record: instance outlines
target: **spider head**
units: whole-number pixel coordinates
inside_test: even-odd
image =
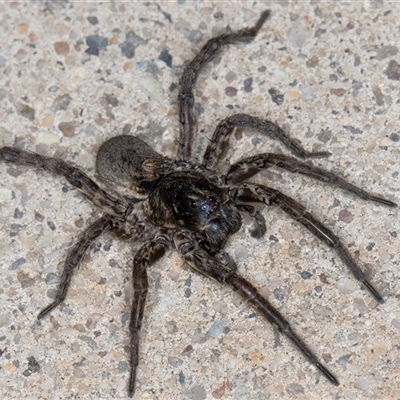
[[[224,246],[228,237],[239,229],[241,225],[240,213],[225,191],[212,183],[201,174],[193,171],[178,171],[166,175],[158,184],[145,203],[145,214],[155,224],[168,228],[185,228],[203,235],[216,250]]]

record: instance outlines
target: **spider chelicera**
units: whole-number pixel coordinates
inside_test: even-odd
[[[42,318],[65,300],[73,275],[89,245],[105,231],[109,231],[128,241],[140,241],[141,245],[133,260],[133,282],[134,293],[130,321],[130,362],[129,395],[133,397],[139,357],[139,339],[148,288],[147,268],[170,249],[175,249],[192,269],[219,282],[230,286],[257,309],[264,317],[293,342],[310,363],[316,366],[331,383],[338,385],[338,380],[318,359],[301,338],[295,333],[282,315],[254,286],[239,275],[234,261],[223,249],[229,237],[241,228],[241,213],[248,213],[252,219],[251,236],[261,238],[266,232],[264,216],[251,202],[278,206],[333,249],[355,277],[364,285],[378,302],[383,302],[381,295],[368,280],[347,249],[336,235],[315,218],[299,203],[275,189],[245,181],[260,171],[275,166],[313,178],[348,191],[363,199],[377,202],[393,208],[397,204],[382,197],[371,194],[328,171],[300,161],[294,157],[280,154],[265,153],[245,158],[231,165],[225,173],[219,172],[219,166],[228,150],[230,137],[236,129],[249,129],[278,140],[296,156],[304,159],[326,157],[329,152],[308,152],[273,122],[243,114],[233,115],[220,122],[212,136],[201,162],[195,163],[191,147],[196,130],[193,88],[202,69],[227,45],[252,40],[257,34],[271,12],[264,11],[254,27],[218,36],[209,40],[185,69],[181,78],[178,98],[180,129],[176,159],[171,160],[157,153],[147,144],[137,137],[126,135],[117,136],[106,141],[99,149],[96,161],[97,174],[112,192],[106,192],[82,171],[60,159],[48,157],[10,147],[0,148],[0,160],[15,164],[39,168],[63,177],[95,205],[103,214],[83,232],[78,242],[69,250],[58,289],[54,301],[39,313],[38,318]]]

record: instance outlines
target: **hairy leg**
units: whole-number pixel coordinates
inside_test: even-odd
[[[84,232],[81,238],[69,251],[65,262],[63,271],[56,295],[55,300],[41,311],[38,316],[38,320],[42,318],[65,300],[71,281],[73,275],[87,249],[94,240],[105,230],[110,228],[111,224],[108,217],[102,217],[89,226]]]
[[[226,183],[231,184],[237,184],[251,177],[260,171],[274,166],[282,168],[293,173],[298,173],[340,188],[353,193],[357,196],[365,200],[369,200],[381,203],[395,208],[395,203],[381,197],[373,195],[362,189],[348,182],[344,179],[331,172],[321,168],[301,162],[293,157],[281,154],[265,153],[249,157],[233,164],[226,175]]]
[[[78,168],[71,165],[60,159],[42,156],[38,154],[21,150],[13,147],[4,147],[0,149],[0,160],[12,163],[18,165],[22,165],[42,169],[57,175],[65,177],[68,182],[75,187],[105,213],[116,216],[123,217],[126,213],[128,209],[128,204],[122,199],[114,196],[106,192],[102,189],[90,178]]]
[[[129,328],[130,332],[130,374],[128,392],[129,397],[133,396],[135,391],[136,371],[139,360],[139,343],[140,333],[148,287],[147,268],[157,260],[163,256],[170,243],[170,238],[162,233],[152,241],[146,243],[139,249],[134,258],[133,265],[133,275],[132,279],[134,291]]]
[[[204,66],[214,58],[221,51],[223,46],[251,40],[255,37],[270,14],[269,10],[262,13],[259,19],[254,27],[245,29],[229,34],[224,34],[209,40],[202,48],[199,53],[190,63],[185,69],[180,81],[180,88],[178,97],[180,128],[180,133],[178,145],[177,161],[189,161],[191,154],[191,146],[196,128],[196,119],[194,111],[194,98],[193,89],[200,72]]]
[[[321,152],[310,152],[304,149],[298,141],[289,137],[284,130],[274,123],[262,118],[255,117],[245,114],[236,114],[227,118],[219,123],[207,148],[203,160],[203,166],[213,171],[226,154],[229,148],[229,139],[236,128],[252,130],[271,138],[278,140],[298,157],[305,158],[320,158],[329,156],[331,154],[325,151]]]
[[[383,298],[366,277],[364,273],[352,257],[349,252],[340,240],[334,233],[315,218],[300,204],[291,198],[274,189],[264,186],[250,183],[248,184],[242,184],[233,190],[233,199],[241,201],[252,201],[261,202],[270,205],[276,205],[309,230],[318,238],[336,251],[340,258],[353,274],[353,276],[365,286],[376,300],[380,303],[384,302]]]
[[[203,250],[197,246],[196,239],[190,231],[180,231],[174,235],[175,246],[182,256],[185,261],[196,271],[221,283],[229,285],[247,301],[259,310],[264,317],[289,339],[301,352],[308,360],[312,364],[316,366],[324,375],[329,381],[335,385],[340,385],[335,377],[318,359],[315,355],[305,343],[292,329],[289,324],[279,311],[264,297],[258,291],[254,286],[232,270],[227,268],[216,259],[210,256]]]

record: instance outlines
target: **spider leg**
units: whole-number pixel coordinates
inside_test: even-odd
[[[84,195],[103,211],[108,214],[121,217],[125,214],[129,204],[122,199],[114,196],[106,192],[102,189],[90,178],[78,168],[71,165],[60,159],[42,156],[33,152],[29,152],[11,147],[4,147],[0,149],[0,160],[19,165],[29,166],[42,169],[57,175],[65,177],[68,182],[75,187]]]
[[[382,197],[373,195],[362,189],[348,182],[344,179],[329,171],[303,162],[298,160],[293,157],[281,154],[264,153],[244,159],[232,165],[226,175],[226,182],[229,184],[237,184],[244,180],[249,178],[260,171],[274,166],[282,168],[293,173],[298,173],[340,188],[350,192],[365,200],[369,200],[381,203],[394,208],[396,204]]]
[[[310,152],[303,148],[298,141],[289,137],[284,130],[274,123],[267,120],[245,114],[235,114],[225,119],[219,123],[207,148],[203,158],[203,166],[211,170],[215,169],[220,161],[226,154],[229,148],[229,139],[236,128],[253,130],[261,134],[280,141],[288,149],[297,156],[303,158],[320,158],[329,156],[331,153],[325,151],[319,152]]]
[[[130,374],[128,392],[129,397],[133,397],[135,390],[136,372],[139,361],[139,339],[148,287],[147,268],[157,260],[163,256],[166,250],[170,245],[170,238],[165,235],[161,234],[153,240],[144,244],[137,252],[134,258],[133,265],[133,279],[132,279],[134,291],[129,328],[130,332]]]
[[[197,245],[196,239],[190,231],[179,231],[174,236],[175,246],[183,258],[194,270],[223,284],[229,285],[245,299],[260,311],[262,315],[282,333],[291,340],[291,341],[301,352],[308,360],[312,364],[316,366],[330,382],[337,386],[339,383],[333,374],[322,364],[311,350],[306,344],[292,329],[289,324],[283,316],[266,298],[262,296],[254,286],[242,277],[230,269],[221,264],[218,260],[211,256]]]
[[[234,189],[233,198],[242,201],[252,201],[261,202],[270,205],[277,205],[284,211],[314,234],[318,238],[336,251],[342,261],[348,268],[356,279],[362,283],[369,291],[376,300],[380,303],[384,302],[383,298],[366,277],[364,273],[358,265],[344,245],[336,235],[308,212],[307,213],[306,208],[291,198],[274,189],[261,185],[248,183],[240,185]]]
[[[178,97],[180,128],[180,132],[178,144],[177,161],[189,161],[191,154],[191,145],[193,141],[193,137],[196,130],[196,118],[194,110],[194,98],[193,89],[200,72],[204,66],[214,58],[217,54],[221,52],[223,46],[247,41],[253,39],[257,34],[268,17],[271,11],[265,10],[261,15],[255,26],[237,31],[229,34],[223,34],[217,37],[211,39],[202,47],[200,51],[185,69],[180,80],[180,88]]]
[[[97,220],[88,227],[84,232],[81,238],[69,251],[65,262],[61,280],[56,293],[55,300],[42,310],[36,318],[41,319],[65,300],[71,281],[74,272],[78,266],[83,256],[90,245],[103,231],[110,228],[111,224],[109,218],[104,216]]]

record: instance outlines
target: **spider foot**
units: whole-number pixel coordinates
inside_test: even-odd
[[[328,157],[332,155],[333,154],[327,151],[322,151],[320,152],[308,152],[305,156],[305,158],[324,158]]]
[[[324,366],[320,363],[318,363],[320,362],[316,363],[316,367],[320,370],[327,379],[336,386],[339,386],[339,382],[333,374]]]
[[[373,286],[366,278],[365,278],[360,281],[363,283],[363,284],[377,301],[378,301],[378,303],[382,304],[384,303],[384,299],[382,297],[379,293]]]
[[[397,204],[391,201],[381,197],[377,196],[370,195],[369,198],[369,200],[377,202],[385,205],[391,207],[397,207]]]
[[[37,317],[39,319],[41,319],[51,311],[58,306],[61,302],[57,300],[51,303],[40,312]]]
[[[128,396],[132,398],[135,392],[136,370],[136,367],[134,366],[132,367],[131,368],[129,381]]]

